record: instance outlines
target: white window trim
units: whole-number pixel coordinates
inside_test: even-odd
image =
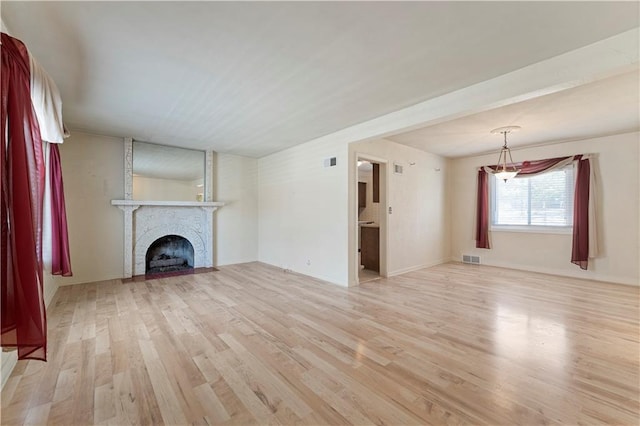
[[[490,225],[490,231],[495,232],[527,233],[550,234],[554,234],[571,235],[573,232],[573,227],[561,226],[551,226],[529,225]]]

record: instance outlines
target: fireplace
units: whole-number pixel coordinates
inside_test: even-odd
[[[150,248],[157,241],[166,236],[179,236],[187,240],[192,247],[192,259],[186,263],[195,269],[213,267],[213,212],[225,204],[220,202],[155,201],[112,200],[112,205],[118,206],[124,213],[124,265],[123,278],[146,275],[150,262],[147,257]],[[155,261],[163,261],[153,265],[174,266],[167,264],[180,262],[165,256]]]
[[[205,201],[171,201],[149,200],[133,200],[133,138],[124,138],[125,153],[124,158],[124,200],[112,200],[111,204],[121,209],[124,215],[123,279],[145,274],[147,267],[147,251],[153,243],[164,236],[182,236],[192,245],[193,253],[191,263],[187,262],[193,269],[214,267],[214,229],[213,214],[218,208],[225,206],[223,202],[212,201],[212,189],[213,151],[205,151]],[[170,260],[159,258],[155,260]],[[164,263],[178,262],[178,260]]]
[[[187,272],[194,269],[194,250],[193,246],[188,239],[178,235],[165,235],[152,243],[146,251],[145,260],[145,275],[149,275],[173,272]]]

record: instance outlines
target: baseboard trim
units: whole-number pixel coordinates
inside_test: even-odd
[[[400,269],[392,271],[387,273],[387,277],[391,277],[411,272],[435,266],[449,262],[451,258],[445,258],[436,261],[423,264]]]
[[[324,276],[318,275],[311,275],[307,273],[304,273],[294,269],[288,269],[285,271],[291,272],[318,280],[322,281],[329,284],[341,287],[349,287],[346,284],[337,282],[330,278]]]
[[[538,267],[500,262],[483,262],[481,265],[532,272],[540,273],[571,278],[625,285],[637,287],[640,286],[639,280],[629,277],[612,276],[608,275],[602,275],[594,273],[587,275],[578,270],[574,273],[565,270],[561,270],[550,268]],[[450,261],[460,262],[460,260],[453,259]]]
[[[325,282],[325,283],[341,287],[348,287],[347,284],[340,283],[330,278],[324,276],[316,275],[312,275],[295,269],[287,268],[264,261],[260,260],[256,261],[244,262],[247,263],[251,263],[255,262],[263,264],[277,269],[286,273],[292,273],[311,278],[317,280]],[[241,265],[241,264],[229,265],[225,265],[230,266]],[[223,268],[223,266],[220,267]]]

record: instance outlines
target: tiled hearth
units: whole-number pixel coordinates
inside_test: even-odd
[[[135,275],[145,275],[145,257],[147,250],[155,240],[167,235],[177,235],[187,239],[192,245],[194,249],[194,268],[213,267],[213,212],[225,204],[220,202],[154,201],[120,200],[112,200],[112,204],[124,211],[124,264],[123,278],[130,278]]]

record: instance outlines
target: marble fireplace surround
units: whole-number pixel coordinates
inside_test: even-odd
[[[118,200],[112,200],[111,204],[120,208],[124,214],[124,267],[123,274],[124,278],[145,274],[145,256],[148,249],[154,241],[166,235],[179,235],[190,241],[194,249],[194,268],[213,267],[213,212],[225,204],[221,202],[160,201]]]

